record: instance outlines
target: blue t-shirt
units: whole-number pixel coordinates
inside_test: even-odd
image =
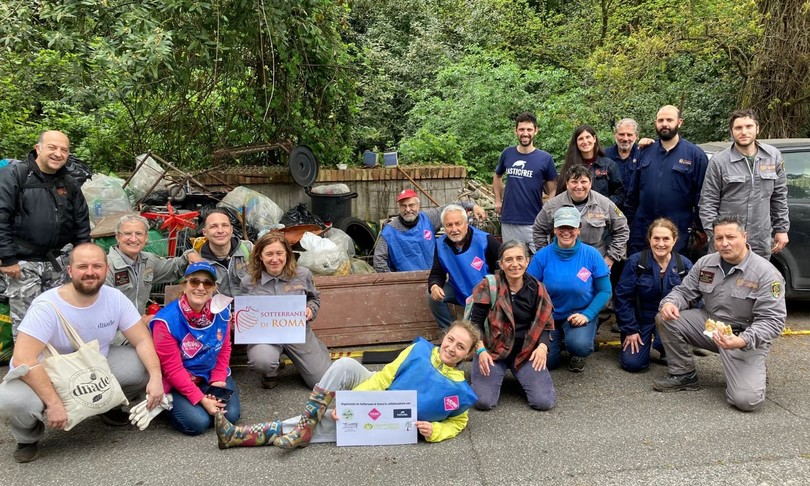
[[[609,275],[609,270],[603,258],[595,248],[577,241],[573,250],[561,250],[569,255],[561,258],[556,252],[560,250],[555,243],[541,249],[532,259],[527,272],[545,285],[554,307],[553,316],[556,320],[562,320],[574,313],[581,312],[591,304],[596,294],[594,279]]]
[[[501,223],[520,225],[532,225],[542,206],[543,183],[547,181],[554,181],[558,176],[552,156],[546,152],[536,148],[531,154],[522,154],[518,152],[517,147],[513,146],[505,149],[502,153],[495,171],[496,175],[501,176],[505,174],[507,178],[503,200]]]

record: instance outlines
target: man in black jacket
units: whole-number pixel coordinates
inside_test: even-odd
[[[65,246],[90,241],[90,229],[88,208],[78,182],[65,169],[69,154],[69,139],[64,133],[57,131],[45,131],[40,136],[38,142],[28,156],[27,161],[8,166],[0,170],[0,270],[8,279],[7,295],[10,301],[13,334],[16,340],[17,328],[31,303],[39,294],[62,283],[65,279],[64,264],[67,260],[65,256]]]

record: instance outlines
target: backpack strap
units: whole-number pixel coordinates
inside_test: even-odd
[[[647,249],[640,252],[640,257],[636,269],[636,277],[640,276],[649,266],[650,251],[651,250]]]
[[[682,278],[688,273],[685,269],[685,265],[684,265],[682,256],[678,253],[674,253],[674,254],[676,262],[676,267],[678,275]]]

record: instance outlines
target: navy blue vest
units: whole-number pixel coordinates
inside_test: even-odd
[[[165,322],[170,332],[177,342],[185,369],[192,374],[210,381],[210,373],[215,366],[227,332],[230,318],[230,308],[228,307],[215,316],[212,324],[206,328],[199,329],[190,326],[180,310],[179,299],[172,302],[158,312],[150,323],[150,331],[156,321]]]
[[[399,230],[387,225],[381,230],[388,247],[390,268],[394,271],[412,271],[427,270],[432,267],[435,243],[433,227],[425,213],[419,212],[418,221],[415,226],[404,231]]]
[[[473,231],[470,247],[463,253],[455,254],[450,246],[445,241],[448,237],[442,236],[437,242],[437,249],[440,263],[449,276],[450,283],[455,292],[458,303],[463,305],[471,294],[476,285],[490,272],[486,262],[486,252],[488,245],[488,233],[477,229],[468,228],[468,231]]]
[[[462,413],[468,409],[477,401],[477,397],[467,381],[454,381],[444,375],[434,367],[431,361],[431,356],[434,346],[424,338],[418,337],[414,342],[412,350],[400,366],[392,383],[388,390],[417,390],[417,418],[421,421],[437,422]]]

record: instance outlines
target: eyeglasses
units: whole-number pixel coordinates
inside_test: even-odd
[[[201,283],[206,290],[210,289],[215,285],[214,281],[207,279],[191,278],[186,281],[193,288],[197,288]]]
[[[144,238],[146,235],[146,233],[138,231],[134,232],[131,231],[127,232],[120,232],[118,233],[126,238],[136,237],[134,238],[140,239]]]

